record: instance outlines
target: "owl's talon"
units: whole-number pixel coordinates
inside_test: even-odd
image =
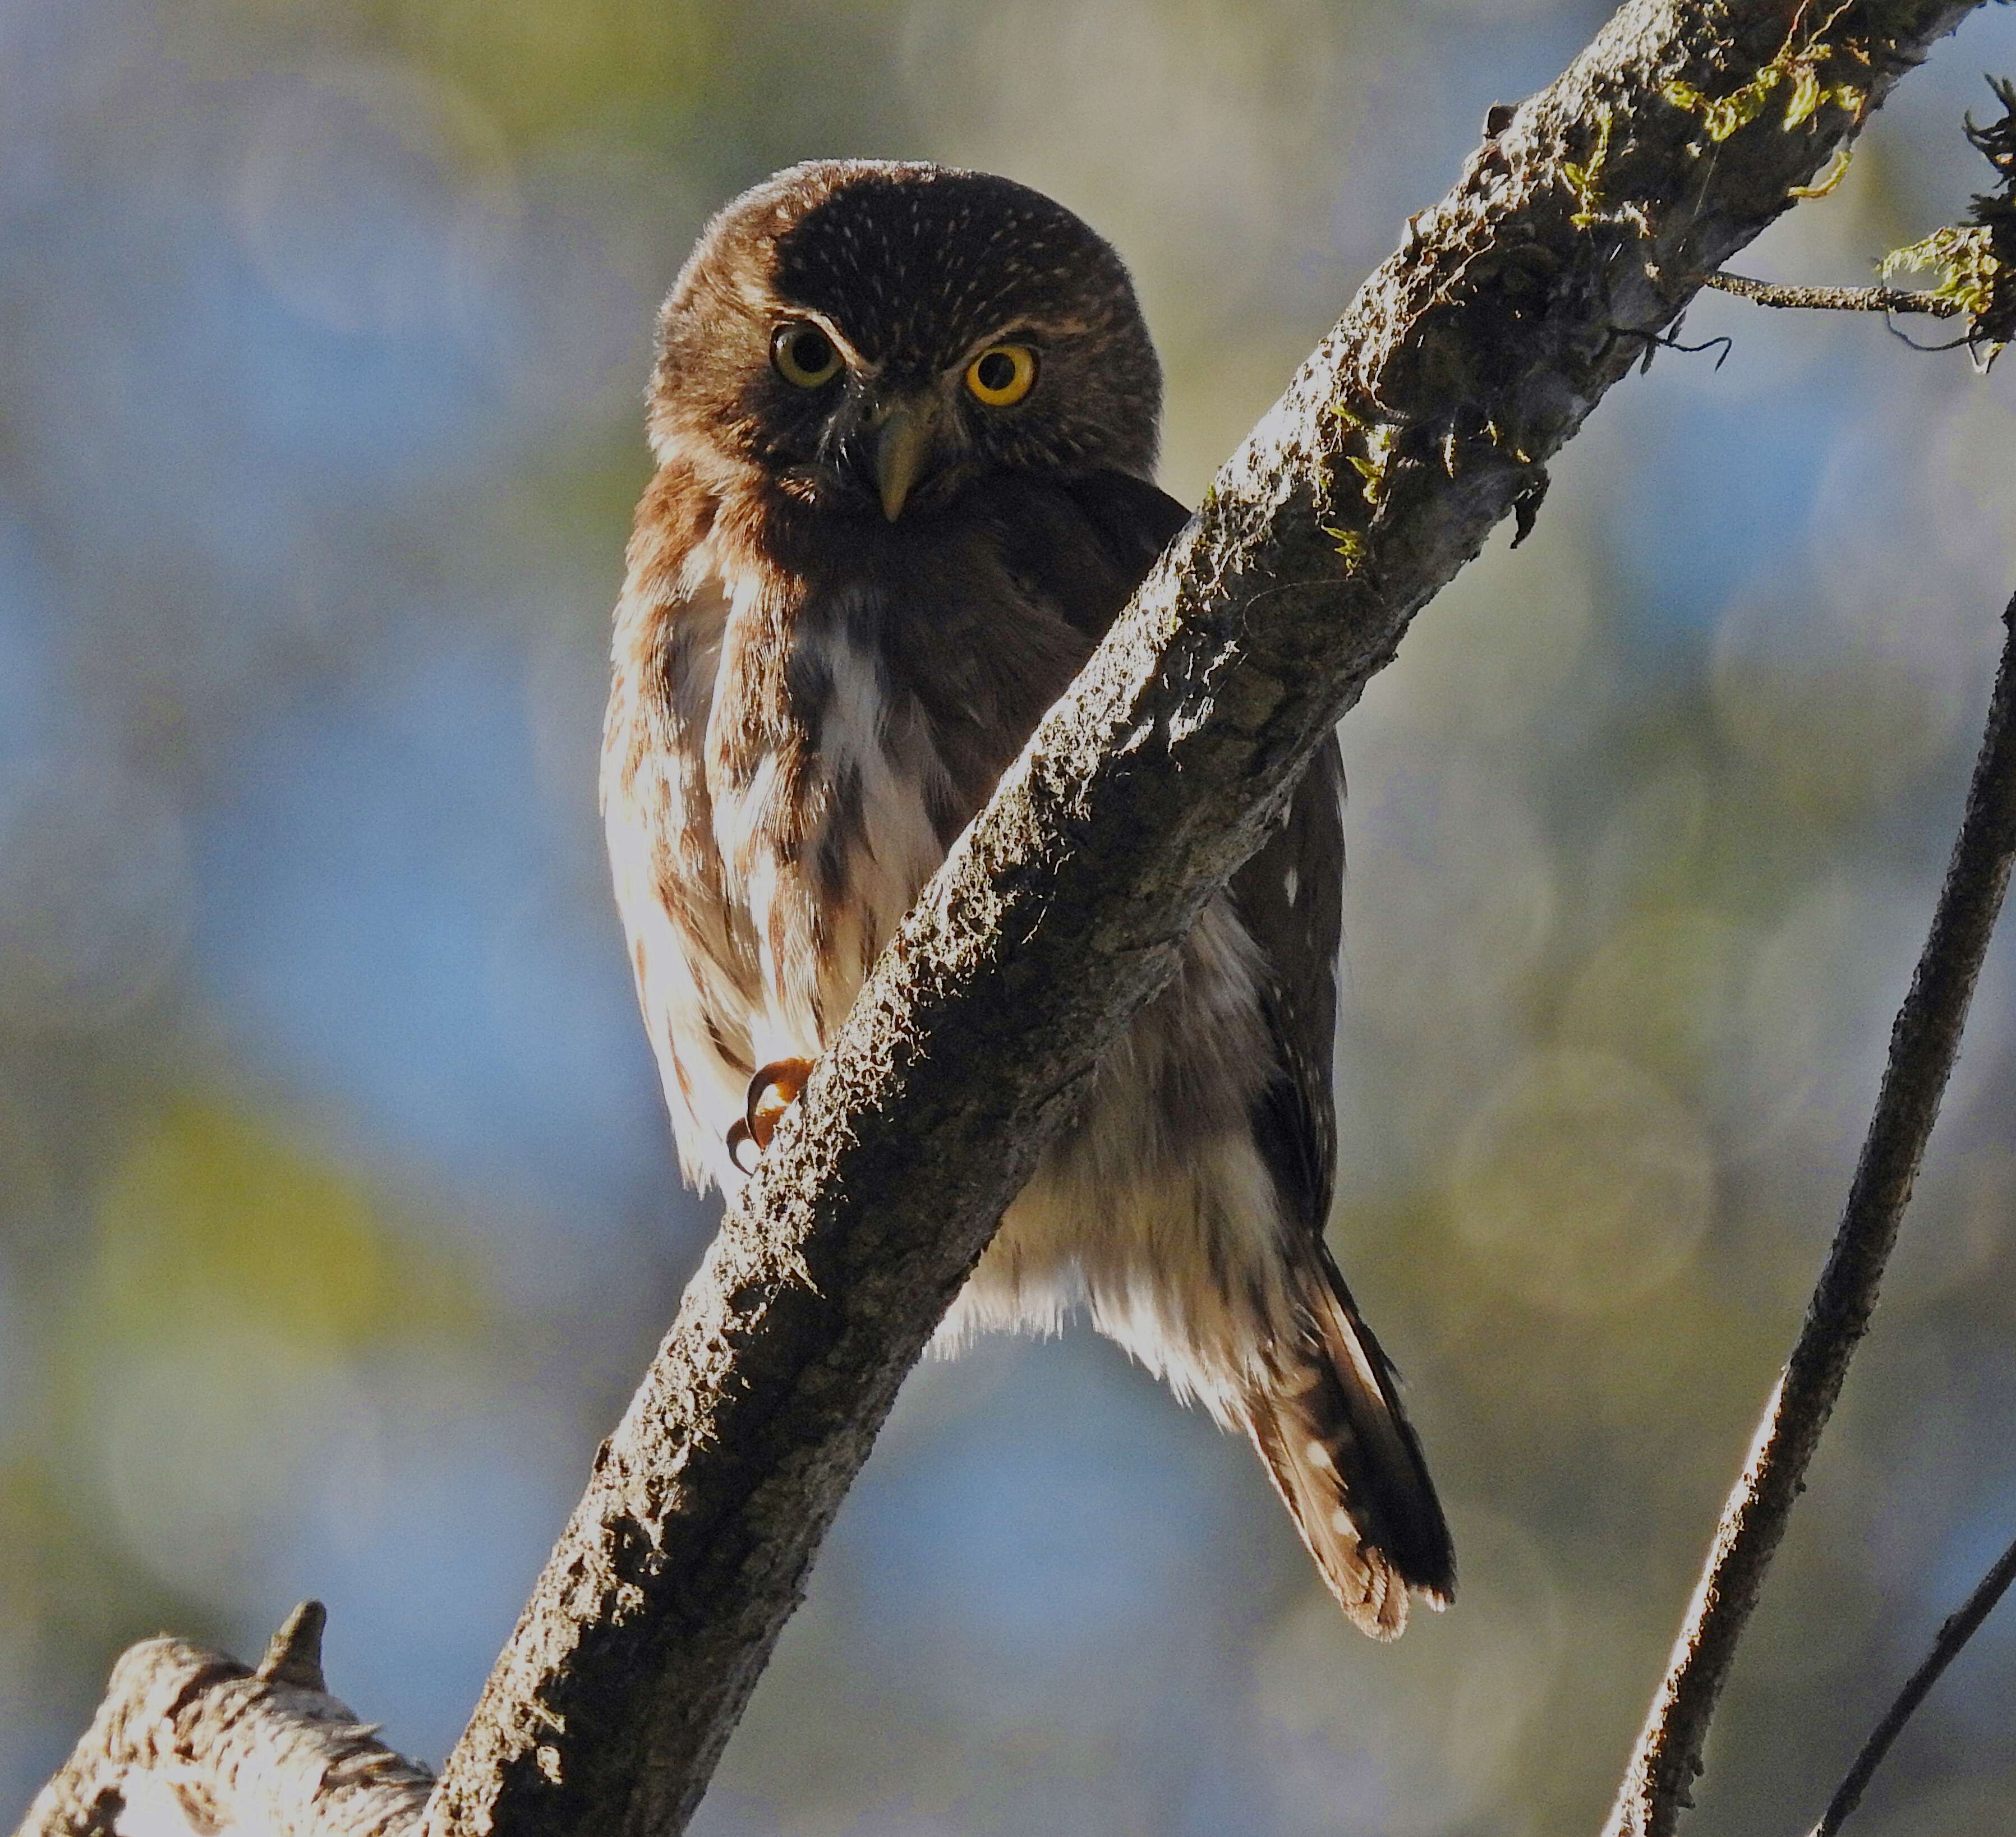
[[[738,1171],[747,1175],[754,1172],[755,1154],[752,1154],[747,1165],[742,1158],[742,1149],[753,1143],[752,1133],[747,1122],[739,1118],[729,1127],[725,1140],[731,1162]]]
[[[766,1149],[784,1112],[797,1097],[811,1072],[812,1063],[808,1059],[783,1059],[760,1068],[751,1079],[747,1096],[744,1126],[747,1140],[753,1141],[758,1151]],[[731,1129],[731,1154],[735,1152],[734,1135]]]

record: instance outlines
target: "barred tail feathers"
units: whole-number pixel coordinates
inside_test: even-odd
[[[1271,1378],[1253,1385],[1244,1399],[1246,1428],[1319,1571],[1348,1616],[1366,1634],[1383,1641],[1397,1638],[1406,1626],[1410,1591],[1438,1610],[1453,1599],[1456,1580],[1452,1541],[1418,1442],[1402,1410],[1394,1369],[1360,1317],[1327,1248],[1317,1240],[1295,1273],[1297,1339],[1276,1349]]]

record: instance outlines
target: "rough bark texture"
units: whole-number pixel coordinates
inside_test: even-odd
[[[1715,268],[1780,213],[1902,71],[1970,9],[1970,0],[1853,0],[1834,11],[1765,0],[1719,5],[1635,0],[1556,84],[1499,122],[1445,200],[1422,214],[1237,455],[1085,672],[925,891],[711,1248],[643,1385],[609,1443],[428,1808],[430,1832],[670,1832],[683,1827],[804,1584],[814,1553],[909,1367],[1103,1046],[1169,973],[1175,947],[1204,899],[1256,845],[1316,744],[1393,654],[1411,617],[1513,510],[1529,518],[1545,487],[1544,462],[1672,322],[1692,289],[1669,279]],[[1731,97],[1769,71],[1762,108],[1715,142],[1697,99]]]
[[[1719,1692],[1858,1345],[1865,1334],[1959,1047],[1971,997],[2016,859],[2016,600],[2004,614],[2009,632],[1962,824],[1925,946],[1894,1026],[1885,1074],[1836,1235],[1793,1351],[1763,1416],[1747,1464],[1726,1504],[1703,1574],[1606,1828],[1606,1837],[1668,1837],[1687,1806]]]
[[[34,1801],[16,1837],[128,1837],[186,1831],[196,1837],[240,1831],[261,1837],[403,1837],[416,1828],[434,1778],[391,1751],[326,1690],[319,1662],[322,1609],[307,1602],[289,1619],[257,1669],[170,1637],[134,1645],[117,1662],[95,1720],[64,1766]]]

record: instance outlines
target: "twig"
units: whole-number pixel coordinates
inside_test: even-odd
[[[1923,314],[1939,318],[1960,316],[1967,310],[1960,302],[1922,290],[1884,287],[1816,287],[1784,286],[1725,272],[1699,276],[1701,284],[1765,306],[1781,308]]]
[[[1838,1230],[1792,1354],[1769,1403],[1744,1471],[1726,1503],[1712,1548],[1607,1825],[1604,1837],[1669,1837],[1686,1806],[1719,1695],[1857,1345],[1868,1327],[1881,1279],[1957,1050],[1970,1000],[2016,855],[2016,600],[2003,616],[2010,629],[1963,821],[1928,939],[1892,1032],[1888,1064]]]
[[[1809,1837],[1834,1837],[1859,1803],[1870,1781],[1899,1734],[1940,1676],[1992,1612],[2016,1576],[2016,1543],[2013,1541],[1975,1588],[1967,1601],[1942,1624],[1930,1650],[1868,1738]]]

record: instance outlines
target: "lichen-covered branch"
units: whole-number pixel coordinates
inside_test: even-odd
[[[672,1832],[684,1824],[803,1585],[815,1552],[910,1366],[1106,1044],[1170,972],[1178,943],[1206,897],[1257,845],[1316,744],[1393,654],[1411,618],[1511,510],[1530,520],[1546,488],[1545,463],[1633,362],[1654,351],[1693,289],[1658,279],[1714,269],[1782,212],[1970,0],[1853,0],[1828,9],[1773,0],[1633,0],[1556,84],[1501,118],[1445,199],[1420,215],[1240,451],[902,927],[711,1250],[645,1382],[610,1441],[428,1808],[432,1833]]]
[[[1705,1569],[1606,1829],[1606,1837],[1666,1837],[1687,1805],[1716,1701],[1855,1351],[1872,1317],[1883,1273],[1957,1055],[1972,992],[2016,859],[2016,600],[2004,614],[2009,632],[1964,819],[1927,941],[1893,1030],[1888,1062],[1838,1229],[1794,1349],[1766,1409],[1744,1469],[1727,1500]]]
[[[326,1689],[319,1659],[323,1609],[311,1601],[297,1609],[256,1669],[172,1638],[153,1639],[132,1647],[117,1661],[96,1717],[63,1767],[37,1796],[16,1837],[111,1837],[185,1831],[197,1837],[241,1832],[247,1837],[406,1837],[416,1829],[434,1778],[387,1749]]]
[[[1941,228],[1884,258],[1878,269],[1885,281],[1899,272],[1936,271],[1939,278],[1932,287],[1915,290],[1881,286],[1851,288],[1786,286],[1724,272],[1702,274],[1701,284],[1773,308],[1924,314],[1941,318],[1966,317],[1969,324],[1958,343],[1968,346],[1984,373],[2016,333],[2016,81],[1989,77],[1990,88],[2004,112],[1984,128],[1968,117],[1964,128],[1968,142],[1989,160],[1996,175],[1994,186],[1973,199],[1964,222]],[[1845,170],[1845,147],[1835,173]]]
[[[1840,311],[1918,314],[1943,318],[1957,316],[1966,310],[1959,302],[1925,291],[1877,286],[1855,287],[1808,286],[1769,283],[1747,276],[1723,272],[1701,276],[1703,284],[1759,304],[1780,309]]]

